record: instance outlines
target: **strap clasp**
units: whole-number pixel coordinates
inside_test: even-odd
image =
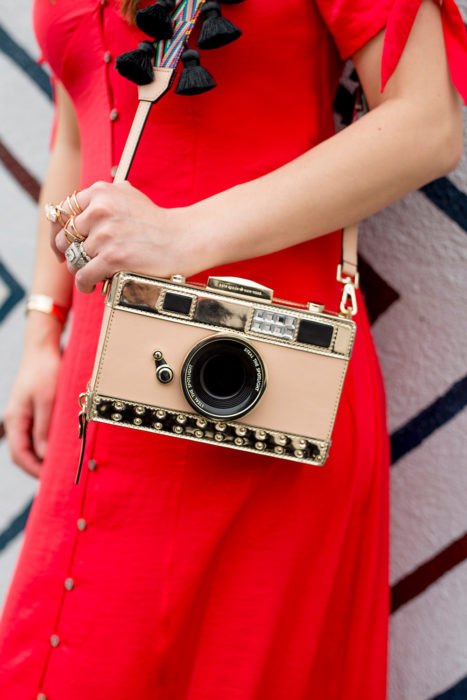
[[[346,275],[345,278],[342,274],[342,265],[339,263],[337,270],[337,280],[344,285],[340,305],[340,314],[348,318],[352,318],[357,313],[358,309],[356,295],[356,291],[359,287],[359,274],[357,271],[354,276]]]

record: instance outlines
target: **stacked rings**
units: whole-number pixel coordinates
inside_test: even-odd
[[[77,229],[75,225],[75,215],[72,215],[68,220],[63,228],[65,236],[70,243],[78,242],[84,242],[85,238]]]
[[[66,249],[65,253],[65,257],[69,264],[79,269],[83,267],[91,261],[91,257],[88,255],[84,249],[83,242],[79,242],[75,241]]]
[[[66,204],[67,202],[69,208],[73,215],[77,216],[78,214],[82,213],[82,210],[78,202],[77,198],[77,194],[76,189],[72,194],[72,195],[67,196],[66,200]]]
[[[57,205],[48,202],[45,206],[45,214],[47,219],[53,223],[59,222],[63,228],[66,226],[70,213],[75,216],[82,213],[82,209],[77,199],[76,189],[72,194],[68,196]],[[69,211],[63,208],[65,203],[68,205]]]

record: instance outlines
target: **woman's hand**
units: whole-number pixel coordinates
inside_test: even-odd
[[[26,337],[25,351],[6,409],[4,420],[8,444],[13,462],[29,474],[38,477],[43,459],[46,451],[48,434],[57,385],[61,360],[60,343],[61,327],[56,319],[48,317],[40,312],[30,312]]]
[[[97,182],[90,187],[77,193],[77,200],[82,211],[74,220],[76,229],[85,239],[82,246],[92,260],[79,270],[74,266],[68,265],[70,270],[76,277],[76,285],[80,292],[91,293],[96,284],[122,270],[162,277],[169,277],[174,274],[192,275],[208,266],[205,262],[192,225],[193,221],[189,214],[190,207],[178,209],[165,209],[157,206],[146,196],[127,182],[116,184]],[[59,223],[51,224],[51,245],[61,261],[70,243]]]

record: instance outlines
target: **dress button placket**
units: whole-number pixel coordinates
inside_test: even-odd
[[[52,647],[58,647],[60,643],[60,639],[58,635],[56,634],[52,634],[50,638],[50,643]]]
[[[91,471],[95,471],[97,468],[97,463],[94,459],[90,459],[88,463],[88,469]]]
[[[86,529],[87,525],[86,520],[83,518],[79,518],[77,521],[77,526],[78,530],[83,531]]]

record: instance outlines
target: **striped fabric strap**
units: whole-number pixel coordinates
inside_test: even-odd
[[[177,6],[172,16],[174,27],[174,33],[171,39],[164,41],[158,41],[156,48],[156,52],[155,65],[159,67],[175,68],[186,43],[196,22],[205,0],[181,0]]]
[[[174,24],[174,33],[171,39],[164,41],[159,41],[156,45],[156,55],[154,69],[154,81],[148,85],[139,85],[138,90],[139,104],[113,181],[114,183],[123,182],[127,177],[143,130],[153,103],[162,97],[169,88],[180,56],[195,24],[205,0],[180,0],[172,16]]]

